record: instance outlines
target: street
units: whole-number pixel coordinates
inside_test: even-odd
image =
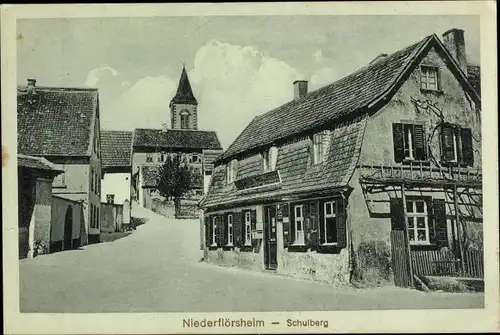
[[[134,204],[132,216],[144,218],[148,221],[130,235],[115,241],[86,246],[81,250],[68,251],[20,260],[20,302],[21,312],[68,313],[133,312],[182,312],[267,311],[340,310],[447,308],[482,308],[484,303],[484,295],[477,293],[458,294],[440,293],[424,293],[419,291],[394,287],[371,289],[336,289],[326,284],[294,279],[266,273],[258,273],[232,268],[225,268],[200,262],[202,255],[199,246],[199,220],[169,220]]]

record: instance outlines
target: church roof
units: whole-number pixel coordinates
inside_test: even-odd
[[[193,93],[187,74],[185,67],[183,67],[176,94],[172,100],[170,104],[193,104],[197,105],[198,103]]]

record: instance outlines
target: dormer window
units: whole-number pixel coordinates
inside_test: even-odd
[[[278,150],[277,147],[273,146],[271,148],[263,152],[263,168],[264,172],[273,171],[276,169],[277,155]]]
[[[438,91],[439,89],[439,70],[437,67],[431,66],[421,66],[421,89],[423,90]]]
[[[227,183],[229,184],[233,182],[235,178],[236,173],[235,168],[237,161],[235,159],[231,161],[226,165],[226,175]]]
[[[313,165],[322,163],[324,159],[323,140],[323,136],[322,132],[317,134],[313,135],[313,146],[312,163]]]

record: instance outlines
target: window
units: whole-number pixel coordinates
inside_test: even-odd
[[[426,202],[423,200],[407,200],[406,205],[407,212],[408,228],[409,240],[411,244],[430,244],[429,232],[429,228],[427,206]]]
[[[91,211],[90,220],[90,227],[93,228],[94,228],[95,223],[94,222],[95,217],[93,216],[95,215],[94,212],[95,208],[94,210],[94,206],[92,203],[90,207]]]
[[[439,71],[437,67],[427,66],[422,66],[421,69],[421,89],[426,90],[438,91],[439,89],[439,84],[438,79],[439,81],[438,71]]]
[[[394,123],[393,126],[393,136],[395,160],[397,162],[401,162],[405,160],[410,161],[414,160],[423,161],[427,160],[426,141],[425,142],[424,126],[421,124]]]
[[[304,221],[303,216],[303,205],[297,205],[295,206],[294,207],[294,211],[295,237],[294,244],[299,245],[303,245],[304,243],[304,229],[303,225]]]
[[[146,162],[153,162],[153,158],[151,153],[147,153],[146,156]]]
[[[198,161],[198,155],[194,154],[191,155],[191,160],[189,160],[193,163],[198,163],[199,159]]]
[[[212,219],[212,241],[211,246],[217,246],[217,219],[218,218],[214,217]]]
[[[337,242],[337,227],[338,213],[340,212],[341,208],[340,204],[336,201],[329,201],[324,203],[324,212],[323,227],[324,235],[323,233],[321,244],[332,244]]]
[[[312,164],[319,164],[323,162],[323,136],[320,132],[319,134],[315,134],[313,137],[313,147]]]
[[[227,234],[228,240],[227,244],[228,246],[232,246],[233,244],[233,217],[230,213],[227,217]]]
[[[97,211],[96,218],[96,228],[99,229],[100,225],[100,218],[99,214],[100,212],[100,208],[98,207],[95,209],[97,210],[96,213]]]
[[[90,170],[91,178],[91,190],[93,193],[94,189],[95,177],[93,168],[91,166]]]
[[[277,152],[278,150],[276,146],[273,146],[267,150],[263,152],[263,168],[264,172],[270,171],[274,171],[276,168],[277,156]]]
[[[448,124],[441,125],[441,139],[442,159],[444,162],[464,164],[468,166],[473,166],[474,157],[472,143],[472,134],[470,128],[462,128],[459,126]]]
[[[235,172],[236,160],[231,160],[226,166],[226,171],[227,183],[229,184],[233,182],[235,178]]]
[[[187,110],[183,110],[180,115],[181,119],[181,129],[189,129],[189,112]]]
[[[165,155],[164,153],[160,153],[158,157],[158,162],[164,162],[165,160]]]
[[[245,236],[244,245],[246,246],[250,246],[251,244],[251,215],[249,211],[248,211],[246,212],[245,213],[245,217],[244,226],[245,232],[244,230]]]

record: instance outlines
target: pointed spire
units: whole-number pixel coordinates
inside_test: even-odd
[[[193,104],[197,105],[198,103],[193,93],[188,77],[185,67],[185,65],[183,62],[183,67],[176,94],[172,100],[171,100],[170,104],[176,103],[177,104]]]

